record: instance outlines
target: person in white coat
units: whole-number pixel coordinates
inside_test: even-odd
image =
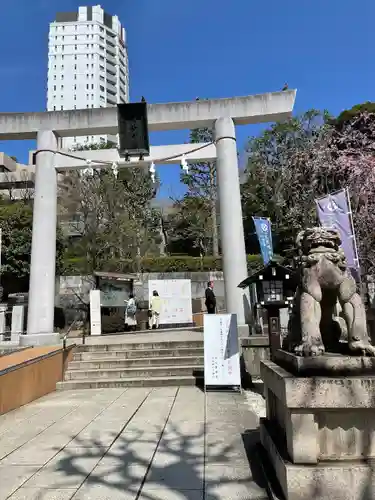
[[[129,297],[128,301],[126,302],[125,313],[125,324],[129,330],[133,331],[136,330],[137,325],[137,321],[136,317],[137,309],[136,302],[133,294],[130,294]]]

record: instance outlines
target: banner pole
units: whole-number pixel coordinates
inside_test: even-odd
[[[357,245],[355,232],[354,225],[352,210],[349,192],[348,188],[345,188],[345,191],[347,199],[348,204],[350,221],[352,230],[354,246],[355,256],[358,268],[358,272],[360,285],[361,289],[361,293],[363,292],[362,287],[361,271],[359,259],[358,249]]]

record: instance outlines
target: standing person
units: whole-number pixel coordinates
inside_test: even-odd
[[[130,294],[128,300],[126,304],[125,313],[125,324],[129,329],[131,331],[135,331],[137,326],[137,321],[136,317],[137,309],[136,302],[133,294]]]
[[[149,329],[151,329],[155,328],[155,329],[159,328],[159,324],[161,308],[161,299],[159,296],[158,292],[154,289],[153,294],[153,295],[150,302],[149,319]]]
[[[215,314],[216,310],[216,298],[213,289],[213,282],[211,281],[207,283],[207,288],[205,292],[205,299],[206,297],[205,304],[207,309],[207,313],[210,314]]]

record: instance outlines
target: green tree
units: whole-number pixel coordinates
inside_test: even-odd
[[[28,203],[23,201],[11,202],[4,200],[0,201],[0,226],[2,234],[1,263],[1,281],[5,289],[9,292],[18,291],[23,292],[28,290],[28,283],[30,267],[31,246],[32,232],[32,220],[33,210],[32,203]],[[56,273],[60,275],[62,268],[62,263],[65,243],[60,230],[57,231],[56,252]]]
[[[199,216],[197,213],[197,219],[201,220],[205,219],[209,222],[210,234],[205,236],[204,240],[208,242],[208,246],[204,245],[207,251],[211,251],[214,256],[219,256],[219,248],[218,227],[217,220],[218,216],[217,211],[217,189],[216,166],[216,162],[197,162],[189,163],[189,173],[181,173],[181,179],[188,189],[188,196],[192,198],[194,202],[189,202],[191,207],[196,206],[199,211]],[[213,142],[213,131],[207,128],[191,129],[190,136],[190,143],[194,144],[196,143]],[[192,227],[190,231],[195,231]]]
[[[72,151],[83,151],[96,150],[109,149],[116,148],[116,144],[110,141],[102,141],[95,143],[87,143],[79,144],[75,145],[72,149]]]
[[[311,110],[286,122],[274,124],[259,136],[250,139],[248,147],[248,162],[242,187],[243,214],[248,251],[255,252],[257,244],[251,216],[262,216],[271,218],[276,250],[282,253],[293,248],[296,235],[301,229],[316,224],[316,216],[314,198],[332,190],[336,185],[325,168],[325,163],[331,161],[327,140],[328,113]]]
[[[212,220],[210,213],[207,209],[207,204],[205,199],[198,196],[194,196],[187,194],[181,199],[174,202],[174,211],[168,219],[167,231],[169,235],[169,248],[177,250],[178,253],[186,253],[193,256],[198,255],[202,257],[209,254],[212,242],[212,227],[211,229]]]
[[[139,268],[140,258],[156,250],[158,234],[155,216],[150,203],[155,194],[155,187],[147,169],[135,167],[121,169],[117,178],[113,174],[112,170],[108,168],[94,170],[91,174],[84,171],[72,171],[66,174],[60,184],[60,216],[68,227],[76,233],[75,242],[70,245],[69,254],[80,254],[86,259],[86,267],[88,274],[100,268],[109,260],[134,259],[135,263],[135,270]],[[83,149],[107,149],[108,145],[104,143],[87,145]]]
[[[345,110],[339,114],[336,118],[331,119],[330,122],[335,128],[340,129],[346,124],[353,122],[355,118],[358,118],[361,114],[363,118],[364,117],[370,114],[375,115],[375,103],[367,101],[367,102],[355,105],[351,109]],[[357,125],[358,127],[360,123],[364,122],[358,122]]]

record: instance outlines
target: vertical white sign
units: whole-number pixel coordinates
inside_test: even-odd
[[[101,335],[101,294],[100,290],[90,290],[90,319],[91,335],[95,336],[96,335]]]
[[[23,334],[24,324],[24,305],[14,305],[12,309],[11,330],[11,341],[18,341],[19,339],[20,334]]]
[[[0,307],[0,336],[5,334],[6,332],[6,317],[7,305],[1,304]]]
[[[204,378],[205,386],[233,386],[241,387],[240,358],[238,333],[237,324],[237,318],[235,314],[206,314],[204,317]]]

